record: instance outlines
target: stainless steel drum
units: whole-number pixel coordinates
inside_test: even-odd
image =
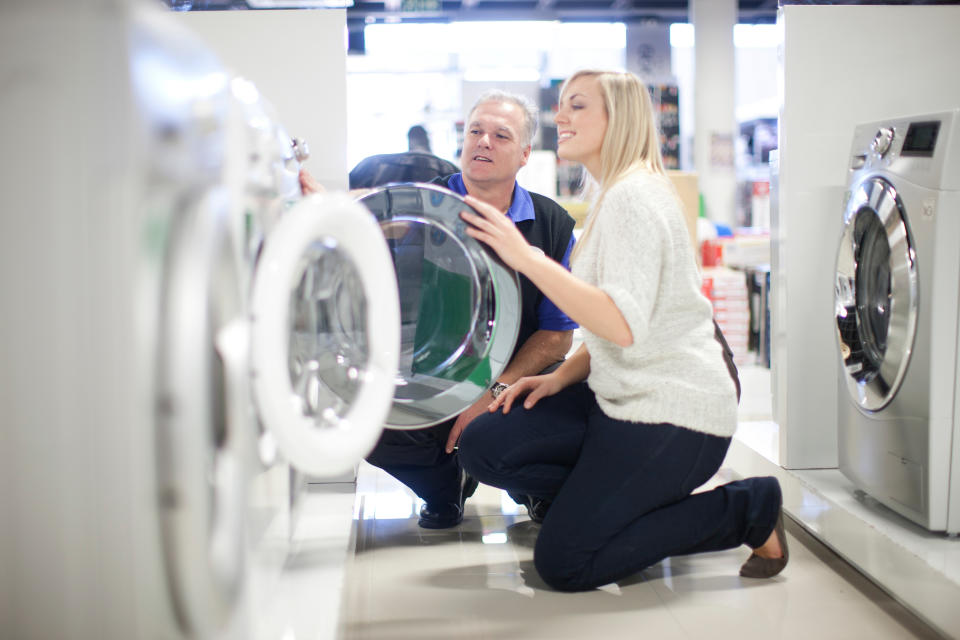
[[[468,236],[460,212],[471,209],[460,196],[441,187],[422,184],[402,184],[376,190],[359,199],[378,219],[391,255],[400,297],[400,360],[393,403],[385,426],[397,429],[414,429],[432,426],[460,413],[481,397],[502,372],[511,357],[518,334],[520,318],[520,288],[517,274],[481,243]]]

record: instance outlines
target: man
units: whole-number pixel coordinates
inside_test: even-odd
[[[408,140],[408,150],[432,153],[429,137],[425,128],[420,125],[414,125],[409,129],[407,134]]]
[[[522,307],[521,324],[513,357],[492,388],[456,418],[430,428],[412,431],[386,430],[367,461],[387,471],[410,488],[426,502],[420,510],[419,525],[425,528],[449,528],[462,522],[464,501],[476,490],[476,482],[462,474],[455,451],[457,440],[466,426],[486,409],[497,393],[522,376],[533,375],[558,365],[570,348],[575,324],[540,293],[526,277],[521,276]],[[462,195],[470,194],[497,207],[512,219],[529,242],[569,268],[569,257],[573,244],[573,220],[558,204],[546,197],[528,192],[516,184],[516,173],[527,163],[537,123],[537,110],[523,98],[498,91],[484,93],[472,109],[466,122],[460,172],[434,181]],[[541,520],[546,504],[532,497],[512,496],[517,502],[527,505],[532,519]]]
[[[408,152],[376,155],[363,159],[349,174],[349,189],[370,188],[396,182],[428,182],[438,177],[445,176],[457,171],[456,165],[435,155],[431,152],[429,140],[426,130],[421,125],[415,125],[408,130]]]

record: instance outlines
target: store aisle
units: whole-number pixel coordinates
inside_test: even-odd
[[[551,591],[538,577],[532,565],[533,544],[539,528],[503,492],[483,485],[468,502],[463,524],[447,531],[420,530],[415,516],[420,504],[413,494],[380,470],[362,462],[359,474],[354,522],[355,546],[346,567],[339,637],[347,639],[512,639],[655,638],[659,640],[706,638],[768,639],[775,638],[934,638],[939,637],[794,524],[788,523],[792,560],[782,576],[761,582],[738,577],[738,568],[749,554],[746,547],[724,552],[668,559],[631,579],[590,592],[573,594]],[[714,482],[730,480],[723,468]]]

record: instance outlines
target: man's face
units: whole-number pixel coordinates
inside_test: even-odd
[[[488,102],[478,105],[470,115],[465,131],[464,143],[461,158],[461,168],[465,177],[475,183],[495,184],[500,182],[513,184],[517,173],[527,162],[530,151],[530,144],[523,144],[523,114],[520,106],[507,102]]]

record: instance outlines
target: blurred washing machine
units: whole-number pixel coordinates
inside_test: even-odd
[[[232,154],[244,148],[242,124],[234,127],[230,79],[207,49],[148,3],[91,0],[83,2],[6,3],[0,11],[0,112],[5,152],[0,160],[5,231],[0,242],[0,289],[7,300],[0,324],[0,404],[4,413],[0,439],[0,494],[5,510],[0,542],[0,612],[4,638],[248,638],[256,612],[244,597],[247,581],[247,499],[259,421],[293,462],[328,473],[356,462],[374,442],[391,402],[399,343],[398,304],[382,233],[367,211],[344,195],[303,199],[266,224],[254,263],[245,260],[235,222],[240,188],[230,180]],[[315,313],[317,331],[330,334],[323,351],[339,349],[338,370],[311,378],[330,382],[331,396],[300,388],[293,342],[303,305]],[[278,145],[283,164],[293,147]]]
[[[244,281],[244,302],[249,309],[252,389],[259,423],[258,461],[268,467],[279,458],[304,472],[321,476],[336,475],[355,465],[374,444],[392,395],[399,337],[397,291],[392,279],[382,277],[393,270],[380,230],[368,211],[345,194],[320,194],[302,198],[299,183],[300,162],[308,156],[305,141],[291,139],[255,86],[239,76],[230,80],[230,144],[225,155],[225,176],[234,197],[231,215],[236,260]]]
[[[840,353],[839,468],[857,486],[898,513],[931,530],[960,533],[960,411],[958,341],[958,301],[960,297],[960,147],[960,110],[871,122],[855,129],[851,155],[849,188],[838,255],[835,291],[837,334]]]

